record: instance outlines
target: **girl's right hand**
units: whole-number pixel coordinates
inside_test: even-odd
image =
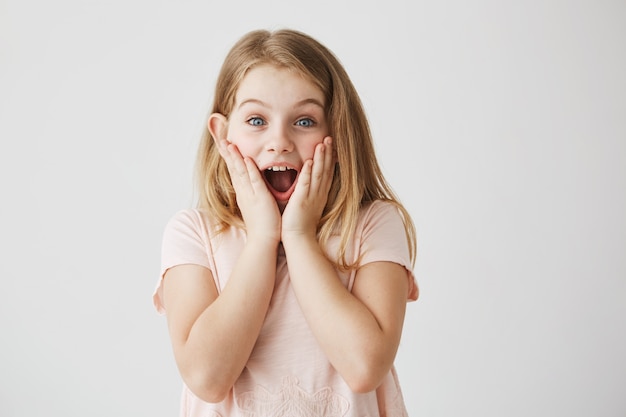
[[[226,140],[220,140],[218,144],[218,150],[226,163],[236,195],[236,199],[245,224],[248,240],[257,238],[274,240],[277,245],[281,238],[281,215],[276,202],[269,190],[258,168],[253,160],[247,157],[243,157],[236,146]]]

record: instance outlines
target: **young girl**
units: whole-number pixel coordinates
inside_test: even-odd
[[[415,254],[415,230],[410,217],[384,179],[376,159],[369,127],[359,97],[343,67],[330,51],[308,35],[292,30],[254,31],[244,36],[228,53],[217,81],[213,107],[198,154],[199,208],[180,211],[169,222],[164,232],[161,277],[153,298],[157,310],[166,314],[175,359],[184,383],[181,416],[324,416],[406,416],[406,411],[393,363],[400,342],[407,300],[416,300],[419,292],[412,270]]]

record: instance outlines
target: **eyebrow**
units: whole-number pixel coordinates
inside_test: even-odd
[[[308,98],[300,101],[296,103],[294,107],[296,108],[304,106],[308,104],[312,104],[324,109],[323,104],[318,100],[314,98]],[[247,99],[241,102],[238,107],[239,108],[243,107],[246,104],[257,104],[268,108],[272,106],[262,101],[257,99],[251,98],[252,99]]]

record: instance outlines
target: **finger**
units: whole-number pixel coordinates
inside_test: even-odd
[[[334,178],[336,162],[337,158],[336,152],[333,140],[330,136],[326,138],[327,142],[326,162],[325,189],[328,191],[330,188]]]
[[[319,144],[315,154],[309,195],[318,198],[326,198],[332,182],[334,174],[334,158],[332,144],[332,138],[329,136],[324,138],[323,142]]]
[[[216,146],[219,153],[222,157],[222,158],[226,159],[228,158],[228,154],[227,147],[229,143],[227,140],[224,139],[216,141]]]
[[[324,142],[326,147],[324,164],[325,166],[325,178],[328,183],[332,182],[332,178],[334,174],[335,157],[335,150],[333,144],[332,138],[330,136],[326,137]]]
[[[222,140],[218,149],[220,154],[226,163],[228,169],[231,176],[239,174],[241,170],[242,166],[240,162],[242,163],[242,158],[236,146],[230,142],[226,140]]]
[[[252,188],[255,193],[264,192],[269,192],[266,185],[263,177],[258,167],[254,161],[250,158],[246,157],[244,160],[248,180]]]
[[[221,140],[217,142],[217,148],[220,155],[225,162],[230,173],[233,163],[232,157],[229,148],[230,143],[225,140]]]
[[[309,191],[311,183],[311,178],[312,168],[314,164],[312,160],[307,160],[303,165],[299,175],[298,176],[297,183],[292,198],[298,199],[307,197],[309,195]]]
[[[337,150],[334,143],[334,139],[330,136],[326,137],[330,140],[330,144],[332,147],[332,160],[334,166],[338,161],[338,155]]]
[[[325,167],[326,161],[326,157],[328,153],[324,141],[316,146],[314,156],[311,176],[311,180],[310,193],[317,193],[323,185],[324,175],[326,171]]]
[[[240,176],[246,175],[246,169],[243,157],[239,154],[238,150],[235,145],[231,144],[227,146],[227,161],[234,171],[234,172]]]
[[[235,145],[229,143],[226,146],[225,155],[224,159],[225,159],[230,176],[236,191],[241,190],[250,186],[250,180],[248,172],[248,168],[244,159]]]

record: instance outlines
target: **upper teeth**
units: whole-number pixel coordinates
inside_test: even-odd
[[[292,169],[285,166],[274,166],[267,168],[267,170],[278,171],[286,171],[288,169]]]

